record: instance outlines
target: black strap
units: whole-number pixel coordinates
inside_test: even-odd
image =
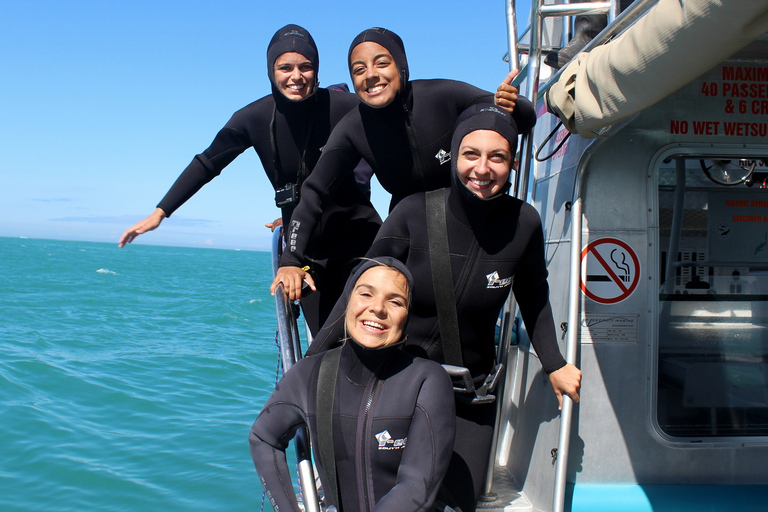
[[[341,346],[326,352],[320,364],[317,387],[317,411],[318,453],[327,478],[327,495],[340,512],[341,506],[339,499],[333,436],[333,405],[341,351]]]
[[[441,189],[426,192],[427,230],[434,291],[444,357],[446,363],[455,366],[463,366],[463,361],[459,336],[459,329],[453,280],[451,268],[446,219],[444,193]]]

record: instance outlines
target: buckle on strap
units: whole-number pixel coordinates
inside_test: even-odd
[[[453,389],[460,401],[471,404],[480,404],[493,403],[496,399],[495,395],[491,394],[494,390],[503,371],[504,367],[503,363],[498,363],[488,375],[485,380],[482,386],[475,388],[474,382],[468,368],[445,364],[442,365],[451,378],[453,385]]]

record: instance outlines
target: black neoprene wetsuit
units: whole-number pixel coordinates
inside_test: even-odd
[[[566,363],[559,350],[549,298],[542,226],[538,212],[530,205],[501,192],[488,199],[481,199],[462,183],[453,161],[450,188],[443,190],[452,279],[454,287],[463,365],[468,367],[478,388],[492,368],[495,356],[494,340],[496,320],[511,288],[520,309],[528,335],[546,373],[561,369]],[[392,256],[405,263],[414,279],[413,295],[406,332],[406,351],[443,363],[444,359],[433,282],[430,256],[425,193],[418,193],[408,197],[398,204],[386,219],[366,257]],[[484,482],[495,422],[495,404],[469,405],[457,400],[457,433],[453,456],[439,499],[466,512],[474,511]],[[340,301],[308,350],[308,356],[337,346],[343,334],[336,319],[342,315],[345,305]],[[461,137],[454,135],[451,152],[458,153],[458,142],[465,133],[456,128]],[[478,122],[473,128],[486,129],[491,127]]]
[[[350,93],[318,88],[305,99],[298,101],[288,100],[275,85],[273,63],[283,52],[300,52],[311,60],[316,72],[319,66],[317,51],[311,36],[303,28],[289,24],[276,32],[268,48],[268,72],[273,92],[237,111],[218,133],[209,147],[194,158],[157,206],[169,216],[206,184],[221,173],[234,159],[250,147],[254,148],[272,185],[276,190],[288,184],[297,184],[297,189],[315,167],[332,130],[344,116],[359,104],[357,97]],[[351,268],[351,261],[365,253],[382,221],[370,202],[370,170],[366,164],[358,168],[359,159],[352,164],[354,178],[344,182],[314,221],[321,226],[322,237],[312,238],[305,256],[319,289],[303,299],[301,305],[311,332],[316,333],[333,307]],[[289,226],[296,203],[282,207],[283,226]]]
[[[455,416],[450,379],[439,364],[404,353],[400,344],[377,349],[367,349],[350,339],[342,348],[333,409],[334,446],[341,508],[344,512],[370,511],[425,512],[430,510],[450,458],[454,438]],[[249,437],[252,458],[276,511],[299,511],[285,458],[285,450],[296,429],[305,423],[309,426],[311,438],[317,440],[316,403],[319,363],[328,353],[300,360],[281,379],[253,425]],[[329,486],[321,461],[315,459],[325,490]]]
[[[506,194],[491,202],[479,201],[469,190],[464,202],[461,190],[445,189],[447,227],[463,360],[473,377],[481,383],[492,367],[495,355],[494,340],[496,319],[512,287],[523,317],[528,334],[545,371],[549,373],[566,365],[558,348],[551,308],[549,302],[542,229],[539,215],[533,207]],[[383,224],[366,257],[388,255],[405,262],[414,277],[414,297],[406,330],[408,350],[438,362],[444,363],[433,285],[427,233],[425,195],[421,193],[410,196],[397,205]],[[313,354],[338,345],[341,333],[334,320],[340,312],[339,305],[326,326],[314,340],[307,354]]]
[[[303,185],[301,202],[294,213],[288,233],[292,241],[281,260],[281,266],[303,266],[308,264],[307,254],[313,237],[326,232],[315,220],[329,203],[329,196],[340,198],[339,189],[347,188],[354,179],[353,168],[361,157],[369,164],[381,184],[392,196],[390,210],[405,197],[417,192],[450,186],[450,147],[454,124],[460,113],[470,105],[493,102],[492,94],[465,83],[451,80],[435,79],[410,81],[405,89],[387,107],[373,108],[362,103],[348,114],[334,129],[312,174]],[[530,102],[521,96],[512,115],[519,125],[530,127],[535,123],[535,112]]]
[[[445,190],[447,227],[463,360],[479,388],[494,364],[494,329],[499,312],[512,287],[530,338],[545,371],[549,373],[566,365],[558,346],[551,308],[548,298],[542,229],[539,215],[531,205],[506,195],[487,202],[479,199],[462,186],[467,195],[455,187]],[[400,202],[385,221],[366,257],[389,255],[405,262],[414,277],[414,292],[406,334],[407,351],[440,362],[444,362],[434,295],[426,224],[425,193],[411,196]],[[496,405],[466,405],[457,401],[457,434],[451,466],[446,476],[444,487],[449,495],[441,495],[439,499],[465,512],[475,510],[475,502],[481,492],[491,445]],[[342,312],[338,305],[311,345],[309,355],[337,346],[342,334],[334,321]]]

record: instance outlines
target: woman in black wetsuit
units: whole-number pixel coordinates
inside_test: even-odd
[[[452,139],[452,184],[444,190],[433,192],[444,205],[450,262],[449,277],[453,285],[458,326],[461,362],[447,361],[434,290],[427,220],[427,193],[413,194],[399,203],[384,222],[366,257],[392,256],[404,262],[414,277],[413,303],[407,330],[407,351],[440,362],[467,367],[478,388],[493,369],[495,353],[494,338],[496,321],[511,288],[522,314],[527,333],[561,405],[563,393],[579,401],[580,372],[574,365],[566,363],[559,350],[549,298],[542,228],[539,215],[532,206],[506,194],[517,141],[517,127],[506,112],[493,105],[473,105],[459,117]],[[473,511],[484,482],[495,421],[496,404],[469,405],[457,395],[457,432],[454,453],[444,486],[447,495],[439,498],[464,512]],[[339,305],[308,350],[309,355],[337,346],[342,335],[335,320],[340,314]]]
[[[296,25],[287,25],[276,32],[267,49],[268,74],[273,93],[248,105],[234,114],[203,153],[196,155],[158,205],[154,213],[125,231],[119,241],[120,248],[131,242],[139,235],[155,229],[178,208],[215,177],[240,154],[250,147],[254,148],[276,193],[276,205],[281,208],[282,217],[266,225],[274,230],[280,224],[288,225],[299,198],[298,193],[303,182],[313,170],[332,129],[360,101],[352,94],[318,87],[319,58],[315,42],[306,30]],[[366,165],[361,176],[344,183],[318,222],[324,226],[324,238],[311,241],[306,257],[312,260],[316,278],[324,285],[320,288],[327,297],[314,294],[302,303],[306,320],[313,334],[321,326],[340,293],[349,270],[346,266],[351,258],[361,256],[369,246],[381,221],[369,200],[369,170]]]
[[[314,288],[322,289],[302,267],[313,266],[308,254],[312,239],[329,230],[315,221],[333,200],[330,196],[339,197],[338,189],[353,181],[354,164],[362,158],[370,165],[383,187],[392,194],[390,210],[403,198],[413,193],[447,187],[450,183],[450,139],[456,119],[462,111],[472,104],[494,102],[494,95],[463,82],[440,79],[411,81],[403,42],[395,33],[381,28],[371,28],[358,35],[350,46],[348,63],[355,90],[362,103],[348,114],[335,128],[313,173],[302,188],[302,201],[294,213],[287,237],[290,241],[281,261],[281,268],[272,286],[272,293],[281,281],[289,298],[296,301],[300,298],[304,279]],[[497,91],[497,102],[510,110],[518,125],[527,131],[535,122],[535,110],[526,98],[517,99],[517,89],[509,85],[515,74],[510,74]]]
[[[340,349],[300,360],[280,380],[252,427],[249,436],[252,459],[276,511],[299,511],[285,457],[285,448],[299,426],[308,424],[327,506],[334,505],[341,511],[418,512],[430,511],[450,458],[454,437],[455,418],[451,382],[444,370],[434,362],[402,352],[402,337],[409,309],[412,277],[403,264],[391,257],[363,261],[350,278],[344,292],[346,305],[344,319],[348,339]],[[336,382],[332,405],[317,396],[318,385],[327,390],[330,382]],[[338,502],[332,496],[332,483],[328,478],[328,460],[335,460]],[[331,377],[319,384],[319,374],[332,367]],[[332,432],[332,441],[323,446],[325,439],[319,429]],[[317,455],[332,443],[332,458]],[[323,419],[323,410],[331,412]]]

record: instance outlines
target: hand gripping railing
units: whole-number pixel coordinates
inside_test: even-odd
[[[637,0],[616,19],[616,0],[605,2],[585,2],[573,4],[566,3],[543,5],[541,0],[535,0],[531,6],[531,25],[527,30],[530,34],[528,63],[520,75],[526,78],[525,96],[536,106],[548,89],[561,77],[562,69],[556,73],[540,88],[540,74],[543,18],[554,16],[572,16],[580,14],[608,14],[608,26],[583,48],[584,53],[608,41],[624,31],[647,12],[659,0]],[[582,210],[583,179],[589,155],[585,155],[579,165],[572,202],[570,268],[568,303],[568,326],[566,346],[566,360],[570,363],[577,361],[580,307],[580,283],[582,232]],[[563,512],[570,436],[572,422],[573,402],[566,396],[563,401],[558,442],[552,511]],[[533,175],[533,144],[534,134],[532,129],[523,139],[521,165],[516,179],[515,194],[520,199],[530,201],[532,193],[528,184]],[[517,36],[515,10],[515,0],[506,0],[507,22],[510,69],[518,68]],[[492,463],[496,457],[496,440],[494,439]],[[490,481],[487,485],[487,492],[490,492]]]
[[[278,325],[278,336],[283,372],[287,372],[302,356],[302,350],[298,331],[296,306],[289,301],[284,292],[281,283],[275,291],[276,313]],[[306,512],[320,512],[320,508],[311,456],[310,440],[307,427],[302,427],[297,430],[294,440],[294,444],[299,468],[299,478]],[[277,272],[279,265],[279,260],[282,249],[282,227],[274,232],[272,240],[272,257],[273,275]]]

